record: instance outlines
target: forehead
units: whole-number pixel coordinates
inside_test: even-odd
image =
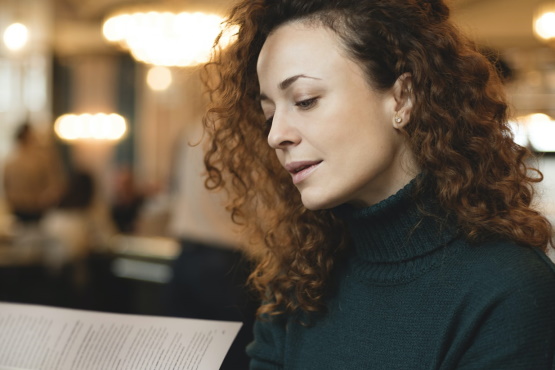
[[[283,25],[274,30],[267,38],[258,57],[257,68],[258,75],[263,75],[268,72],[275,74],[306,73],[308,69],[328,66],[335,58],[339,57],[344,58],[340,40],[338,36],[329,28],[315,22],[301,21],[294,21]],[[299,72],[299,68],[304,70]]]

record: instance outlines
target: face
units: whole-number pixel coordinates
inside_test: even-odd
[[[281,164],[291,175],[292,181],[300,192],[303,204],[313,210],[329,208],[345,203],[351,203],[361,207],[371,205],[393,194],[411,180],[415,172],[404,138],[394,120],[395,112],[399,111],[404,122],[408,121],[410,110],[398,97],[399,80],[389,91],[377,91],[370,87],[362,69],[358,64],[346,56],[338,37],[326,27],[295,22],[278,27],[267,39],[259,55],[257,70],[260,85],[262,109],[269,125],[268,143],[274,149]]]

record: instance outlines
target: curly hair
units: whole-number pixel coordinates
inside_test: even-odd
[[[421,194],[430,185],[442,208],[456,219],[462,236],[472,243],[492,239],[504,239],[545,250],[551,242],[552,230],[548,219],[532,208],[533,184],[542,180],[542,173],[528,165],[532,153],[514,142],[508,123],[508,107],[501,82],[495,68],[470,40],[464,37],[450,21],[448,7],[440,0],[243,0],[233,8],[227,22],[227,27],[238,27],[235,42],[226,49],[216,48],[212,60],[204,68],[204,79],[212,101],[205,117],[205,126],[212,136],[212,144],[204,159],[208,173],[207,188],[226,188],[231,196],[229,207],[234,221],[248,228],[254,244],[261,243],[266,247],[258,256],[258,262],[250,280],[265,301],[258,314],[302,311],[314,312],[323,310],[334,264],[346,248],[348,237],[340,221],[328,210],[310,211],[303,207],[299,194],[268,144],[262,123],[264,119],[259,102],[259,90],[256,66],[258,55],[267,36],[280,25],[298,20],[330,28],[338,35],[348,55],[362,67],[371,86],[379,90],[390,89],[401,74],[411,74],[413,106],[410,121],[404,128],[408,143],[423,174],[416,183],[415,194]]]

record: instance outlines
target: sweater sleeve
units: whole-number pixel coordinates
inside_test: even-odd
[[[256,320],[254,327],[254,341],[247,346],[247,353],[251,359],[250,364],[250,370],[281,370],[285,367],[283,363],[285,340],[285,328],[286,322],[285,317],[270,317],[263,320]]]
[[[471,370],[487,369],[522,370],[526,369],[543,370],[555,369],[555,272],[550,261],[542,257],[544,264],[536,265],[534,269],[529,269],[510,275],[517,276],[519,280],[509,278],[505,281],[503,293],[497,296],[483,316],[479,318],[478,330],[472,336],[469,347],[462,357],[457,368]]]

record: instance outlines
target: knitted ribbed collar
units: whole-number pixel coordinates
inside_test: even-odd
[[[445,213],[440,211],[436,201],[431,194],[424,195],[420,205],[426,211],[439,216],[439,218],[426,215],[421,212],[413,195],[416,178],[395,194],[376,204],[366,208],[359,209],[346,205],[338,207],[334,212],[343,219],[349,231],[354,249],[358,259],[374,264],[379,263],[391,264],[391,263],[412,261],[431,254],[444,246],[454,239],[456,230],[453,222],[448,222]],[[441,218],[445,222],[438,222]]]

